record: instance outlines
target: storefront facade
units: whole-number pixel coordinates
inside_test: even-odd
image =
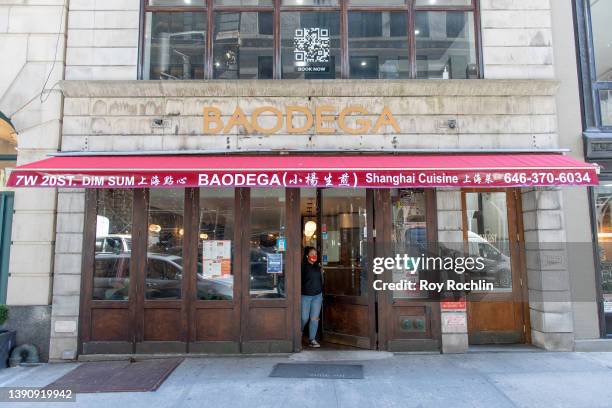
[[[299,309],[301,252],[306,245],[320,249],[326,281],[321,337],[329,343],[375,350],[465,352],[470,344],[531,343],[553,351],[573,348],[572,311],[558,305],[557,296],[570,298],[568,257],[562,245],[543,252],[542,245],[566,242],[562,186],[587,185],[597,177],[590,168],[555,161],[566,156],[558,138],[556,95],[550,34],[550,5],[535,10],[523,0],[501,4],[469,1],[331,2],[323,4],[260,2],[246,6],[231,2],[132,1],[112,6],[76,4],[69,10],[62,112],[60,160],[70,160],[56,169],[33,164],[37,174],[77,174],[77,178],[52,178],[57,194],[53,278],[50,358],[59,359],[85,354],[178,353],[259,353],[300,351],[302,344]],[[489,255],[498,267],[485,277],[494,290],[444,294],[374,290],[374,258],[440,247]],[[382,179],[367,180],[367,171],[376,172],[400,159],[404,170],[417,168],[429,156],[423,178],[400,179],[397,166]],[[269,158],[272,173],[258,167],[251,180],[245,175],[260,158]],[[282,175],[293,171],[304,180],[292,185]],[[392,284],[402,275],[388,272],[381,279]],[[558,165],[553,172],[531,180],[531,175]],[[449,278],[432,272],[427,277],[436,283]],[[144,156],[148,161],[141,173],[133,170]],[[342,164],[332,168],[319,164],[327,160]],[[465,161],[461,167],[452,167],[459,156]],[[290,163],[277,168],[279,156]],[[205,167],[213,159],[220,167]],[[456,181],[447,179],[458,170]]]

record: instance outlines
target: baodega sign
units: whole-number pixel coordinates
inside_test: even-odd
[[[253,110],[251,114],[246,114],[241,107],[237,106],[230,117],[223,117],[221,109],[213,106],[204,107],[203,112],[204,122],[203,130],[204,134],[229,134],[235,127],[249,134],[255,133],[271,135],[279,132],[284,129],[290,134],[307,133],[314,129],[314,134],[331,134],[341,132],[349,134],[359,134],[389,132],[389,127],[396,133],[400,133],[400,126],[389,108],[384,106],[381,112],[373,113],[361,106],[349,106],[339,111],[332,105],[316,105],[313,110],[304,106],[290,105],[285,107],[284,111],[272,106],[263,106]],[[272,121],[267,121],[266,126],[262,125],[260,120],[262,116],[271,117]],[[300,118],[299,125],[294,119]]]

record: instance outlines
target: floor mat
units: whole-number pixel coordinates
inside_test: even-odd
[[[275,365],[269,377],[292,378],[309,378],[332,379],[364,379],[363,369],[363,365],[357,364],[338,364],[316,363],[280,363]]]
[[[82,364],[54,382],[46,386],[45,389],[69,389],[76,393],[126,392],[140,392],[155,391],[184,359],[181,358],[174,358],[170,359],[154,359],[131,362],[127,361],[87,362]]]

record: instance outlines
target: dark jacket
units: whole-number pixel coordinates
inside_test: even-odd
[[[322,293],[322,288],[323,286],[321,268],[318,263],[312,264],[308,262],[304,262],[302,266],[301,281],[301,294],[308,296],[314,296]]]

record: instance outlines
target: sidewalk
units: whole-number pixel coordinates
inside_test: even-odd
[[[295,379],[269,378],[269,374],[275,363],[319,359],[320,355],[302,353],[293,357],[244,357],[188,358],[181,364],[155,393],[78,394],[76,403],[4,403],[0,407],[39,408],[44,406],[101,408],[118,407],[125,408],[202,407],[235,407],[239,408],[262,407],[298,408],[375,407],[547,407],[612,407],[612,353],[483,352],[458,355],[419,354],[395,355],[386,352],[380,355],[356,354],[364,366],[365,380]],[[38,387],[46,385],[74,368],[78,363],[65,363],[0,370],[0,387]],[[326,354],[321,359],[334,360],[334,354]]]

